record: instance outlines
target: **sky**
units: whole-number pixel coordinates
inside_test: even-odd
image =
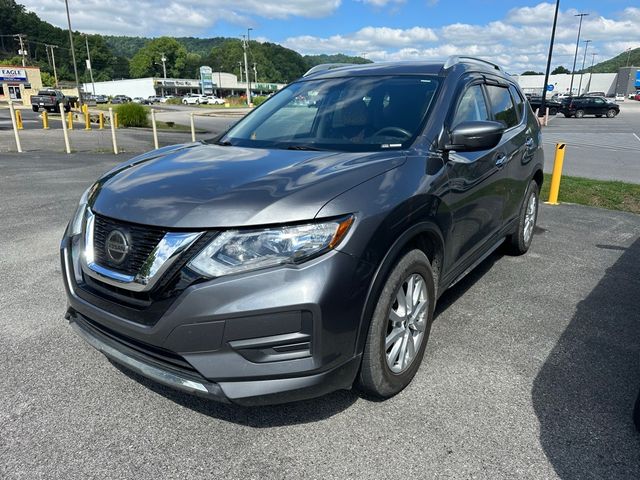
[[[440,60],[454,54],[478,56],[499,63],[513,74],[528,70],[544,71],[556,2],[487,0],[228,0],[69,0],[73,29],[85,32],[118,35],[146,36],[238,37],[252,27],[251,38],[280,44],[304,54],[339,53],[364,56],[374,61],[417,60]],[[552,66],[572,67],[578,30],[577,13],[588,13],[583,22],[581,40],[589,40],[586,65],[608,59],[630,48],[640,47],[640,4],[631,0],[561,0]],[[67,27],[63,0],[18,0],[28,9],[57,26]],[[581,67],[585,44],[581,42],[577,68]]]

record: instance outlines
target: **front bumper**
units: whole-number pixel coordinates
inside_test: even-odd
[[[68,317],[75,332],[94,347],[116,362],[159,383],[190,393],[219,401],[250,405],[279,403],[304,399],[351,387],[360,365],[360,354],[356,350],[356,339],[368,283],[358,276],[358,261],[350,255],[335,251],[297,267],[276,268],[216,279],[193,285],[184,290],[152,325],[138,323],[123,315],[121,305],[95,300],[82,289],[73,270],[70,241],[65,241],[61,251],[62,267],[69,303]]]

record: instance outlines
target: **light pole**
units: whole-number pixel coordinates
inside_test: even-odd
[[[238,63],[240,71],[240,81],[242,84],[243,80],[243,74],[242,61],[239,61]]]
[[[70,46],[72,57],[73,66],[75,78],[76,86],[79,96],[79,102],[81,106],[83,102],[82,92],[79,85],[79,79],[77,69],[75,53],[72,30],[71,26],[69,8],[68,4],[68,0],[65,0],[66,13],[67,17],[68,25],[68,29],[70,42]]]
[[[247,28],[247,34],[246,39],[243,34],[244,61],[245,72],[246,82],[246,90],[247,106],[251,106],[251,84],[250,75],[248,67],[248,60],[247,51],[249,47],[250,36],[250,32],[253,28]]]
[[[585,45],[585,49],[583,59],[581,72],[579,86],[578,91],[578,95],[580,95],[582,82],[584,71],[584,67],[589,43],[591,43],[591,40],[584,40]]]
[[[95,97],[96,92],[95,91],[95,85],[92,68],[90,53],[88,42],[88,35],[84,34],[87,53],[87,68],[89,69],[91,82],[92,82],[92,88],[93,94]]]
[[[544,112],[546,105],[546,100],[547,86],[550,72],[552,56],[557,22],[558,13],[559,9],[559,4],[560,0],[556,0],[556,4],[551,36],[546,68],[544,83],[543,88],[541,101],[540,112]]]
[[[573,93],[573,83],[574,79],[576,62],[579,46],[581,30],[582,21],[584,16],[588,16],[590,14],[584,13],[574,15],[580,17],[578,34],[576,44],[572,73],[570,87],[570,91],[569,93],[572,97]]]
[[[592,52],[592,60],[591,65],[589,70],[590,74],[589,79],[586,90],[588,91],[590,90],[593,72],[593,69],[595,58],[597,55],[597,53],[596,52]]]

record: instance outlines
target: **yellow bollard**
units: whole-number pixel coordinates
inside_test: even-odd
[[[118,117],[118,113],[116,112],[113,113],[114,119],[114,125],[116,129],[119,128]]]
[[[84,112],[85,120],[85,130],[91,130],[90,117],[90,113],[89,115],[88,109],[85,109],[85,114]]]
[[[43,129],[49,129],[48,117],[48,113],[45,109],[42,114]]]
[[[558,198],[561,178],[566,145],[563,143],[556,144],[554,165],[552,175],[549,198],[546,203],[552,205],[558,205]]]
[[[18,130],[22,130],[23,128],[23,122],[22,115],[20,110],[16,110],[15,113],[17,128]]]
[[[70,110],[70,112],[68,112],[67,125],[68,130],[73,130],[73,114]],[[63,120],[64,122],[64,119]]]
[[[99,128],[100,130],[104,129],[104,114],[105,113],[101,112],[99,114]]]

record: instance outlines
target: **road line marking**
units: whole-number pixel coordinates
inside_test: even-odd
[[[640,142],[640,137],[638,137],[638,135],[634,133],[633,132],[634,137]]]

